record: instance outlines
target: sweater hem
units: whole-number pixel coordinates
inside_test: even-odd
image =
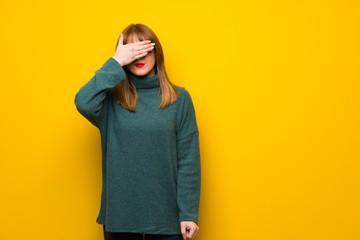
[[[170,235],[181,234],[180,223],[178,227],[179,228],[160,227],[157,225],[138,226],[134,227],[113,227],[108,224],[106,224],[101,221],[96,221],[98,224],[105,225],[105,230],[109,232],[129,232],[136,233],[155,234],[166,234]]]

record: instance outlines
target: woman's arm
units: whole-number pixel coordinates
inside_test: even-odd
[[[184,221],[192,221],[198,224],[199,206],[200,199],[201,177],[200,151],[199,146],[199,133],[196,119],[194,106],[190,95],[188,91],[184,89],[182,89],[185,98],[182,107],[182,109],[178,116],[177,123],[177,141],[178,171],[177,180],[177,201],[179,209],[179,222]]]
[[[75,104],[78,111],[95,126],[99,127],[103,107],[106,97],[106,91],[114,87],[118,84],[126,79],[126,75],[124,70],[120,64],[111,56],[104,64],[100,69],[96,71],[94,76],[84,86],[80,88],[79,92],[75,95]]]

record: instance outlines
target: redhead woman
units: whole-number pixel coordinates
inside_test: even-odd
[[[89,122],[99,129],[101,138],[102,160],[102,182],[101,205],[96,222],[103,225],[104,239],[135,240],[170,240],[193,239],[199,229],[198,222],[201,179],[201,171],[199,141],[199,134],[193,102],[189,92],[184,88],[171,83],[164,67],[164,54],[158,38],[150,28],[142,24],[131,24],[122,31],[116,45],[114,56],[109,58],[88,82],[80,88],[75,97],[76,108]]]

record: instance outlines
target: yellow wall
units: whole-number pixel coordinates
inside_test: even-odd
[[[1,191],[0,240],[27,239],[102,239],[102,227],[95,222],[100,205],[101,183],[101,158],[100,135],[97,129],[78,113],[74,104],[75,94],[113,54],[120,31],[130,23],[144,23],[153,29],[162,43],[168,73],[174,83],[187,88],[191,94],[195,105],[199,127],[202,168],[202,187],[199,225],[200,229],[195,239],[211,240],[216,239],[272,240],[325,239],[360,239],[359,152],[359,79],[359,45],[360,5],[358,1],[310,1],[244,1],[226,0],[217,2],[203,1],[64,1],[14,1],[1,4],[1,112],[0,173]]]

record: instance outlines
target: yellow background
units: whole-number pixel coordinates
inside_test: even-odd
[[[202,186],[200,204],[199,232],[194,239],[248,240],[347,239],[360,239],[360,212],[359,89],[359,46],[360,8],[358,1],[313,1],[309,0],[297,1],[184,1],[7,1],[1,5],[1,112],[0,173],[1,191],[0,240],[27,239],[102,239],[102,226],[95,222],[100,206],[101,182],[101,156],[100,135],[97,129],[77,112],[74,102],[75,94],[113,54],[119,33],[130,23],[143,23],[152,28],[159,38],[165,53],[165,64],[171,81],[189,90],[194,102],[199,126],[202,170]]]

